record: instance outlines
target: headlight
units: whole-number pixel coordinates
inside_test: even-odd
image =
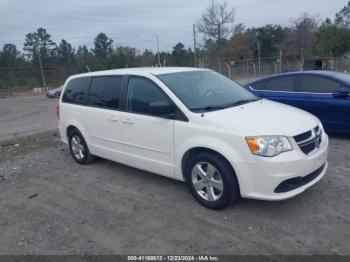
[[[290,151],[292,150],[292,146],[289,141],[287,137],[283,136],[260,136],[256,137],[246,137],[246,140],[249,147],[252,153],[260,156],[264,156],[268,157],[275,156],[283,152]]]

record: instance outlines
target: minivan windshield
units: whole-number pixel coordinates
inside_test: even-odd
[[[207,70],[200,70],[196,71],[182,72],[158,75],[157,77],[170,88],[171,91],[191,110],[195,112],[201,112],[218,110],[243,104],[258,100],[258,98],[242,87],[238,84],[223,76],[213,71]]]

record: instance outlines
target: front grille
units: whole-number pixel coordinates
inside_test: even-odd
[[[313,172],[303,177],[297,177],[286,180],[282,182],[275,188],[274,192],[277,193],[284,193],[295,189],[305,185],[317,178],[322,172],[324,170],[325,166],[325,164],[322,165],[322,166]]]
[[[303,153],[307,155],[319,147],[322,141],[322,129],[319,127],[321,126],[317,126],[311,130],[301,134],[294,136],[294,138],[299,147]]]

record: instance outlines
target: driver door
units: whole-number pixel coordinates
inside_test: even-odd
[[[125,163],[131,166],[167,176],[174,176],[174,143],[173,139],[174,129],[174,120],[152,115],[149,111],[149,103],[157,101],[169,101],[168,96],[152,81],[144,77],[130,76],[129,78],[126,95],[126,112],[121,112],[121,149],[124,154]]]

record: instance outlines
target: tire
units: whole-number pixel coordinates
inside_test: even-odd
[[[69,146],[70,152],[73,158],[78,164],[85,165],[89,164],[95,161],[96,157],[91,154],[85,141],[83,137],[79,131],[77,129],[73,129],[68,135],[69,141]]]
[[[240,198],[240,193],[237,179],[233,169],[226,159],[217,154],[206,152],[202,152],[189,159],[185,165],[185,177],[192,194],[197,201],[203,206],[210,209],[222,209],[235,202]]]

